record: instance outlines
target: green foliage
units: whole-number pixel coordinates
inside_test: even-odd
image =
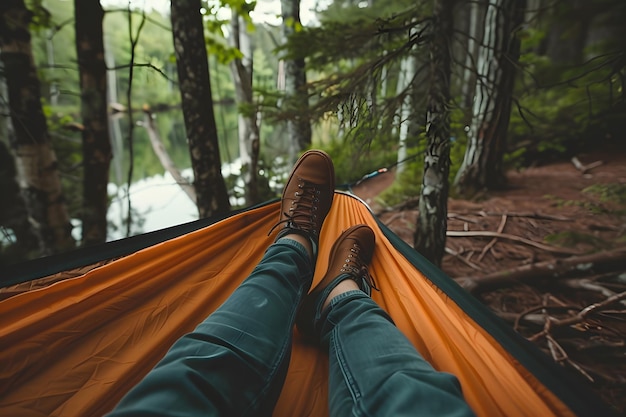
[[[256,1],[248,2],[244,0],[226,0],[212,1],[208,0],[203,10],[205,33],[205,41],[208,53],[217,58],[220,63],[227,64],[233,60],[243,58],[242,52],[236,47],[229,44],[226,33],[231,31],[229,27],[232,19],[223,17],[226,15],[225,10],[229,10],[231,15],[235,13],[245,21],[247,27],[240,29],[253,32],[255,27],[250,16],[256,5]]]
[[[522,34],[522,54],[519,61],[523,71],[519,72],[516,95],[517,99],[511,115],[509,130],[509,142],[516,155],[509,155],[509,159],[530,163],[561,156],[569,156],[582,150],[596,148],[603,142],[610,141],[619,136],[626,126],[626,121],[623,117],[626,106],[623,95],[626,72],[626,50],[623,43],[615,43],[612,36],[598,37],[601,40],[587,46],[585,56],[592,57],[582,64],[556,64],[546,55],[538,54],[550,28],[537,26],[525,30]],[[606,11],[598,12],[595,6],[590,3],[583,6],[572,7],[568,4],[562,4],[558,12],[569,17],[572,13],[589,13],[593,16],[602,16]],[[563,34],[564,42],[570,42],[580,31],[589,30],[572,23]],[[616,6],[616,2],[602,1],[608,5]],[[621,6],[622,17],[626,11],[626,7]],[[554,19],[561,18],[558,13]],[[613,29],[619,25],[613,24]]]
[[[626,184],[616,183],[611,183],[607,184],[595,184],[586,188],[581,191],[585,194],[591,195],[597,197],[602,202],[611,202],[619,204],[626,204]]]
[[[423,129],[417,137],[409,138],[407,142],[409,146],[407,153],[409,160],[403,163],[404,167],[401,173],[390,187],[382,193],[380,197],[386,206],[393,206],[414,197],[419,196],[421,189],[423,171],[424,155],[426,144],[426,133]],[[467,138],[463,121],[464,115],[460,109],[456,108],[451,110],[450,119],[450,170],[448,179],[450,184],[452,183],[464,158]],[[454,189],[450,188],[449,192],[453,193]]]
[[[42,30],[51,28],[52,16],[50,12],[44,5],[42,0],[31,0],[25,2],[26,7],[31,11],[32,15],[31,23],[30,28],[33,32],[37,33]]]
[[[377,198],[379,202],[385,206],[395,206],[414,197],[419,196],[422,182],[421,178],[423,170],[423,146],[410,149],[409,154],[416,157],[403,163],[403,169],[399,175],[397,175],[395,180],[392,185],[385,190]]]
[[[386,167],[394,163],[396,159],[395,143],[380,141],[372,142],[366,145],[363,141],[355,140],[345,140],[334,138],[327,143],[318,145],[327,152],[332,157],[335,167],[336,184],[354,183],[364,176],[380,168]]]
[[[547,195],[543,197],[552,200],[557,207],[567,207],[572,206],[581,208],[595,214],[602,214],[625,215],[626,209],[622,208],[617,208],[603,203],[611,202],[619,204],[624,204],[621,202],[624,197],[624,186],[620,184],[611,184],[607,185],[597,184],[583,190],[583,194],[591,197],[584,200],[568,200],[557,197],[553,195]]]

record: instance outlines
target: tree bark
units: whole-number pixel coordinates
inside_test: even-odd
[[[400,114],[398,138],[398,146],[396,175],[399,176],[404,172],[406,166],[403,162],[407,157],[407,142],[409,134],[409,125],[411,122],[411,116],[414,110],[413,105],[412,94],[406,93],[400,107]],[[414,77],[417,71],[417,61],[415,56],[412,54],[401,59],[397,85],[397,93],[402,94],[407,89],[413,89],[409,84]]]
[[[30,254],[38,252],[38,241],[32,231],[28,220],[27,211],[23,201],[18,183],[16,181],[16,171],[13,157],[4,142],[0,140],[0,193],[3,197],[0,201],[0,226],[11,230],[14,237],[13,244],[3,249],[0,261],[0,265],[22,261],[30,258]]]
[[[83,164],[82,242],[85,246],[105,242],[107,235],[108,187],[110,163],[112,155],[108,125],[107,102],[107,72],[105,59],[102,28],[104,13],[99,0],[74,0],[74,8],[77,58],[79,69],[81,96],[81,112],[84,128],[82,132]]]
[[[449,155],[450,151],[449,134],[450,130],[449,113],[451,58],[450,46],[452,35],[452,11],[454,0],[435,0],[431,25],[429,44],[430,71],[431,77],[427,94],[426,134],[427,144],[424,160],[424,168],[419,205],[419,212],[414,240],[414,248],[435,265],[440,265],[445,249],[447,222],[448,177],[450,165]]]
[[[291,161],[295,162],[299,153],[311,146],[312,134],[308,111],[309,106],[308,97],[305,58],[292,59],[283,57],[284,91],[284,106],[294,110],[292,116],[287,121],[287,132],[289,139],[289,156]],[[284,45],[290,37],[301,24],[300,15],[300,0],[281,0],[282,24],[281,28]]]
[[[486,10],[483,40],[479,48],[477,59],[478,78],[475,93],[472,119],[468,135],[468,142],[464,159],[454,182],[460,193],[470,195],[479,190],[499,188],[505,181],[503,159],[506,147],[506,136],[509,122],[516,68],[520,51],[520,42],[515,35],[524,17],[525,1],[511,0],[490,0]]]
[[[56,155],[53,149],[41,103],[40,85],[32,54],[31,38],[29,29],[32,13],[26,8],[23,0],[3,0],[0,4],[0,57],[4,66],[4,75],[7,80],[9,104],[14,134],[10,139],[10,144],[14,154],[18,179],[33,231],[37,237],[41,254],[46,255],[70,249],[76,245],[71,233],[72,227],[62,190]]]
[[[258,184],[258,163],[260,151],[260,132],[256,108],[253,95],[253,50],[249,34],[245,28],[245,22],[234,10],[231,20],[231,31],[230,39],[231,45],[239,50],[244,56],[240,59],[231,60],[230,67],[235,87],[236,99],[240,109],[238,116],[238,131],[240,155],[242,166],[242,174],[245,186],[245,197],[247,206],[260,203]]]
[[[209,74],[207,54],[204,39],[200,0],[178,0],[171,2],[171,18],[180,90],[184,117],[194,175],[194,187],[196,191],[198,209],[200,217],[206,217],[230,212],[230,204],[224,179],[221,172],[221,162]]]

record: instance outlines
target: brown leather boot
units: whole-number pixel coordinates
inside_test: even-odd
[[[369,226],[361,224],[353,226],[342,233],[333,246],[330,256],[329,265],[327,272],[321,281],[303,300],[297,313],[296,322],[299,331],[308,338],[315,341],[319,338],[319,325],[322,314],[322,307],[330,292],[341,282],[346,279],[353,279],[361,289],[370,297],[372,288],[377,289],[373,280],[368,271],[368,266],[371,261],[375,247],[375,234]]]
[[[271,229],[270,233],[280,225],[284,225],[277,235],[276,240],[288,234],[295,233],[303,236],[311,240],[314,257],[316,257],[320,231],[323,223],[331,207],[334,195],[335,179],[333,163],[328,154],[320,150],[311,150],[304,153],[296,163],[286,184],[283,193],[279,222]]]

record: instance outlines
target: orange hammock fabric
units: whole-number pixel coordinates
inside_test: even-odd
[[[251,271],[273,239],[266,234],[277,220],[279,203],[272,203],[228,218],[205,228],[131,254],[78,276],[15,295],[0,302],[0,414],[8,416],[95,416],[104,414],[159,361],[176,339],[193,328],[220,305]],[[353,224],[367,223],[376,231],[377,244],[371,270],[381,291],[373,294],[374,300],[389,313],[400,329],[435,368],[457,374],[469,403],[479,416],[566,416],[575,414],[455,303],[393,247],[364,203],[353,197],[339,193],[323,228],[315,285],[323,275],[332,244],[339,234]],[[274,416],[327,416],[327,356],[316,347],[304,344],[295,330],[294,348],[286,382],[275,411]]]

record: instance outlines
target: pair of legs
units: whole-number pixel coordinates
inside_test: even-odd
[[[307,153],[302,157],[309,160],[296,166],[284,193],[281,219],[286,225],[254,270],[222,305],[193,331],[179,339],[156,367],[123,398],[111,415],[116,416],[270,416],[285,381],[291,351],[293,325],[297,323],[303,333],[329,353],[329,408],[331,416],[363,415],[368,416],[412,416],[416,415],[455,416],[472,415],[464,399],[455,376],[435,371],[396,328],[389,317],[366,293],[371,282],[365,270],[374,249],[373,233],[365,226],[356,226],[343,233],[333,247],[327,274],[309,295],[317,252],[317,234],[332,202],[333,183],[318,187],[303,202],[301,190],[308,189],[309,177],[322,183],[317,173],[328,158],[319,153]],[[289,196],[294,181],[298,182],[295,207]],[[335,174],[326,172],[327,178]]]

